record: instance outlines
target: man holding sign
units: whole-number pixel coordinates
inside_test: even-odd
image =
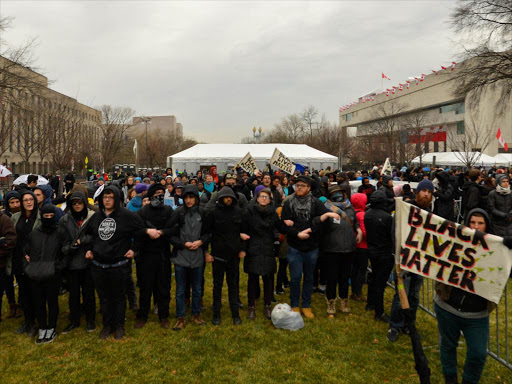
[[[508,237],[504,239],[485,233],[489,228],[489,218],[486,212],[478,208],[470,211],[466,218],[469,228],[450,221],[397,199],[396,226],[397,263],[402,270],[410,272],[436,280],[435,308],[440,336],[441,361],[446,383],[457,383],[457,346],[461,331],[466,339],[467,349],[466,361],[464,369],[463,383],[478,383],[485,363],[487,342],[489,337],[489,312],[499,301],[506,285],[512,264],[511,252],[512,238]]]

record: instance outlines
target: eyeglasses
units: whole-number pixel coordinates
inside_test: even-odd
[[[268,200],[271,198],[265,195],[261,195],[257,197],[262,200]]]
[[[234,176],[230,174],[228,174],[224,177],[227,179],[231,179],[235,177]]]

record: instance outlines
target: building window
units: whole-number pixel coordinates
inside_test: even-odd
[[[346,116],[346,120],[347,122],[351,120],[352,116],[352,113],[348,113]]]
[[[459,102],[461,103],[456,103],[443,106],[442,105],[439,109],[439,113],[446,113],[450,112],[455,111],[455,114],[461,114],[465,113],[465,103],[463,102]]]
[[[455,113],[458,114],[464,114],[465,112],[465,103],[463,102],[455,105]]]
[[[465,134],[465,128],[464,121],[458,121],[457,124],[457,133],[458,135],[462,135]]]

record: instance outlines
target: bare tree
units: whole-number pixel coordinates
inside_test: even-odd
[[[104,169],[113,164],[113,160],[119,155],[123,148],[129,141],[130,134],[133,126],[132,123],[132,119],[135,111],[127,107],[113,107],[109,105],[103,105],[97,109],[101,110],[103,121],[98,126],[100,134],[98,147],[101,164]]]
[[[402,138],[400,143],[401,149],[400,153],[402,154],[401,162],[409,162],[419,155],[420,159],[420,164],[424,153],[424,146],[421,145],[421,134],[423,129],[428,127],[434,123],[429,117],[427,112],[423,111],[419,111],[417,112],[405,115],[402,120],[402,124],[405,129],[402,133],[407,136],[407,140],[404,144]]]
[[[304,123],[308,129],[310,140],[313,140],[313,125],[316,124],[315,119],[318,114],[318,109],[311,105],[309,106],[304,108],[303,113],[302,111],[301,117]]]
[[[400,130],[405,127],[401,116],[408,106],[396,100],[392,100],[388,102],[380,104],[376,107],[371,118],[371,122],[362,126],[358,135],[367,136],[371,136],[376,143],[380,143],[380,151],[384,151],[386,155],[383,160],[388,156],[392,162],[396,162],[400,156],[399,150],[400,148]]]
[[[465,119],[464,132],[451,131],[447,132],[447,140],[450,147],[456,157],[469,169],[477,165],[480,158],[480,153],[483,153],[494,137],[493,133],[493,123],[484,124],[477,116],[477,112],[473,112],[470,119]]]
[[[35,138],[35,115],[34,111],[30,109],[29,103],[25,101],[18,101],[17,105],[13,108],[12,112],[14,118],[13,135],[16,140],[13,144],[14,152],[20,155],[24,164],[23,168],[24,172],[30,172],[30,161],[35,153],[37,152],[37,141]]]
[[[465,60],[458,66],[456,86],[454,92],[457,97],[464,97],[471,92],[471,97],[467,99],[471,107],[477,106],[483,93],[488,90],[500,92],[496,106],[497,113],[502,113],[510,104],[510,97],[512,93],[512,6],[510,0],[459,0],[451,16],[451,23],[455,31],[460,34],[462,50],[461,60]]]

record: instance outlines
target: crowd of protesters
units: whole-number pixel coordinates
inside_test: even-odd
[[[64,179],[66,194],[58,197],[51,185],[37,185],[37,175],[28,176],[28,181],[5,194],[0,220],[0,306],[5,291],[10,308],[8,317],[24,317],[24,322],[16,332],[35,337],[38,344],[50,342],[57,336],[58,296],[64,286],[69,292],[69,323],[60,332],[68,333],[79,327],[84,314],[88,332],[96,330],[96,291],[99,297],[103,327],[98,337],[123,339],[126,305],[136,312],[135,329],[144,328],[151,310],[151,300],[163,328],[169,328],[172,274],[176,285],[175,310],[177,320],[172,329],[178,331],[187,326],[187,307],[193,324],[205,325],[201,315],[205,290],[205,267],[211,262],[213,281],[213,325],[221,324],[222,290],[226,281],[233,325],[241,324],[240,261],[247,276],[247,320],[257,317],[256,302],[263,295],[262,315],[270,319],[273,302],[288,289],[292,309],[310,319],[316,317],[311,308],[313,292],[326,296],[326,317],[351,313],[349,301],[362,301],[377,321],[389,323],[388,340],[394,343],[401,333],[407,333],[398,296],[394,297],[389,317],[384,308],[384,292],[394,268],[394,197],[401,197],[408,202],[451,221],[462,218],[466,226],[503,237],[506,245],[512,244],[512,200],[509,169],[459,171],[404,167],[386,175],[376,166],[370,171],[348,172],[326,170],[290,175],[280,172],[261,172],[252,176],[240,169],[219,175],[214,166],[207,170],[173,176],[171,168],[162,174],[115,175],[109,183],[108,175],[98,176],[94,189],[78,184],[71,172]],[[436,284],[435,308],[439,326],[442,364],[447,383],[456,383],[456,349],[461,330],[468,344],[463,383],[478,383],[485,362],[491,304],[479,296],[441,284]],[[403,272],[404,284],[412,309],[417,310],[423,277]],[[350,181],[360,180],[361,184],[353,192]],[[136,266],[136,280],[132,279],[132,259]],[[368,281],[367,299],[363,294],[363,284]],[[16,304],[14,278],[18,285],[18,299]],[[454,201],[463,201],[457,211]]]

